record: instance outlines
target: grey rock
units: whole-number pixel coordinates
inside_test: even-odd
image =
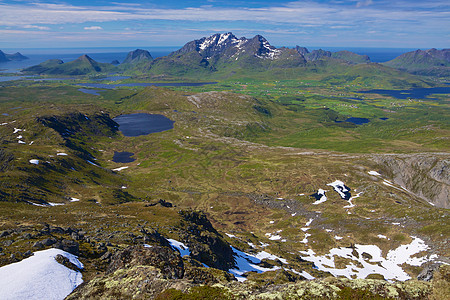
[[[440,264],[431,264],[426,266],[425,266],[423,270],[421,272],[417,277],[418,280],[427,281],[431,281],[433,278],[434,272],[438,270],[440,266]]]
[[[77,242],[70,240],[64,239],[62,240],[57,242],[52,246],[55,248],[57,248],[75,255],[79,255],[79,245]]]
[[[31,246],[34,248],[40,249],[44,248],[44,246],[42,242],[38,241],[36,242]]]
[[[45,239],[41,241],[43,245],[48,246],[50,246],[56,243],[57,242],[56,239],[52,238],[49,238]]]

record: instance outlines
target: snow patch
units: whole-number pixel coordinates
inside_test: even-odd
[[[180,252],[180,254],[182,257],[186,255],[190,255],[190,253],[191,253],[189,249],[184,243],[177,241],[173,239],[168,239],[169,242],[172,247]]]
[[[225,233],[225,235],[226,235],[230,238],[238,238],[236,236],[228,233]]]
[[[121,167],[113,169],[111,170],[114,171],[119,171],[129,168],[128,166],[124,166],[126,167]]]
[[[326,191],[322,189],[319,189],[317,193],[313,194],[312,196],[316,198],[316,200],[313,204],[312,202],[313,205],[317,205],[322,203],[326,201],[327,201],[327,197],[325,195]]]
[[[381,174],[375,171],[369,171],[368,174],[370,175],[377,176],[381,176]]]
[[[24,130],[18,128],[14,128],[14,130],[13,134],[18,133],[19,132]]]
[[[305,236],[303,240],[299,242],[306,244],[307,242],[308,244],[308,237],[312,235],[308,233],[305,233]]]
[[[57,156],[65,156],[69,155],[66,153],[61,152],[57,153]]]
[[[66,257],[75,265],[81,269],[83,265],[76,256],[62,250],[54,248],[35,252],[34,255],[19,262],[7,265],[0,268],[0,283],[1,299],[63,299],[68,295],[79,285],[83,282],[81,273],[70,269],[58,263],[55,258],[58,254]]]
[[[73,197],[71,197],[70,202],[76,202],[80,201],[80,199]]]
[[[351,208],[356,206],[356,205],[352,203],[352,200],[356,198],[361,197],[359,196],[363,193],[361,192],[356,195],[352,197],[348,200],[349,204],[349,205],[344,206],[343,208]]]
[[[425,243],[425,242],[417,237],[413,237],[413,241],[407,245],[403,245],[387,253],[386,258],[382,257],[382,251],[377,245],[361,245],[357,244],[352,248],[332,248],[328,254],[321,256],[316,256],[314,251],[311,248],[306,251],[299,251],[303,254],[302,259],[313,262],[319,270],[329,272],[335,276],[344,276],[350,279],[357,278],[365,278],[371,274],[382,274],[386,280],[395,280],[404,281],[412,278],[400,267],[405,263],[414,266],[419,266],[426,262],[436,258],[433,256],[411,257],[430,248]],[[336,268],[334,261],[335,256],[350,260],[343,269]],[[357,256],[353,255],[356,250]]]
[[[258,273],[262,273],[268,271],[273,271],[281,268],[277,266],[270,268],[261,267],[259,265],[263,259],[277,260],[277,259],[286,264],[288,264],[286,260],[276,256],[264,251],[260,252],[255,255],[246,253],[239,250],[233,247],[232,247],[235,257],[235,268],[229,270],[230,273],[234,274],[237,280],[242,282],[248,279],[241,275],[245,274],[244,273],[253,271]]]
[[[39,160],[37,159],[31,159],[30,158],[29,163],[37,165],[39,164]]]
[[[290,271],[298,275],[300,275],[304,277],[308,280],[312,280],[316,278],[305,271],[299,272],[295,270],[291,269],[290,270]]]
[[[342,199],[349,200],[351,197],[350,190],[342,181],[338,180],[337,180],[333,182],[326,185],[331,186],[332,186],[337,193],[339,194]]]

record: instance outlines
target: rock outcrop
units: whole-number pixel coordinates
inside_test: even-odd
[[[382,166],[391,177],[395,183],[406,188],[409,191],[438,207],[445,208],[450,208],[450,185],[449,160],[448,155],[442,154],[443,155],[421,154],[400,154],[398,155],[375,155],[374,160]]]

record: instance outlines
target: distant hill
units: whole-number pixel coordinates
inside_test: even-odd
[[[93,73],[98,73],[111,72],[116,70],[116,67],[114,65],[106,63],[101,63],[97,62],[88,56],[86,55],[82,55],[77,59],[73,61],[65,63],[61,60],[57,59],[48,60],[38,65],[23,69],[22,72],[26,74],[34,74],[69,75],[85,75]]]
[[[410,73],[422,75],[443,76],[450,76],[450,49],[446,49],[438,50],[433,48],[426,50],[418,50],[405,53],[401,55],[394,59],[384,63],[385,65],[402,70],[406,71]]]
[[[339,59],[347,62],[356,64],[363,63],[370,63],[370,58],[366,55],[361,55],[348,51],[343,51],[333,52],[320,49],[318,50],[314,50],[311,52],[305,47],[296,46],[296,51],[304,56],[307,61],[314,61],[318,60],[331,58],[335,59]]]
[[[129,52],[122,64],[134,64],[147,61],[151,61],[154,59],[153,58],[150,53],[147,50],[137,49],[136,50]]]
[[[4,62],[9,61],[9,60],[6,56],[4,52],[0,50],[0,62]]]
[[[20,61],[24,60],[29,59],[29,58],[25,56],[18,52],[17,52],[13,54],[6,54],[6,56],[9,60],[16,61]]]
[[[18,52],[17,52],[13,54],[7,54],[0,50],[0,62],[15,61],[19,61],[29,59],[29,58],[25,56]]]

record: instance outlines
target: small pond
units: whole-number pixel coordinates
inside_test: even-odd
[[[88,94],[99,96],[100,96],[99,91],[97,90],[87,89],[81,88],[79,89],[78,90],[78,91]]]
[[[337,123],[345,122],[349,122],[354,124],[359,125],[365,124],[370,122],[370,120],[366,118],[363,118],[351,117],[343,121],[334,121]]]
[[[113,161],[113,162],[120,163],[129,163],[135,161],[135,159],[131,157],[132,155],[133,157],[134,153],[128,152],[114,152]]]
[[[147,135],[151,133],[160,132],[172,129],[174,126],[174,121],[173,121],[162,115],[156,114],[136,113],[132,114],[121,115],[113,119],[113,120],[119,124],[119,129],[125,136],[129,137],[133,137],[143,135]]]
[[[390,96],[399,99],[407,99],[411,98],[416,99],[421,99],[426,98],[430,95],[435,94],[450,94],[450,87],[435,87],[433,88],[417,88],[406,90],[397,90],[377,89],[365,91],[358,91],[358,93],[373,93],[377,94]],[[432,97],[428,99],[433,99]]]

